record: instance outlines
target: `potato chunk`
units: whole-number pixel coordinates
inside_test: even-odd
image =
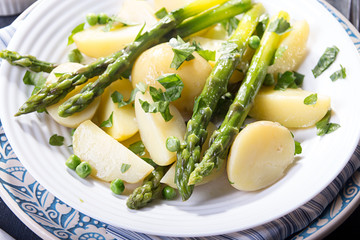
[[[47,111],[52,118],[58,123],[63,126],[71,128],[75,128],[81,123],[86,120],[91,120],[98,108],[100,102],[100,98],[96,98],[87,108],[80,112],[78,112],[68,117],[60,117],[58,114],[58,107],[68,99],[81,91],[82,87],[84,87],[87,83],[78,86],[72,91],[63,99],[57,103],[46,108]],[[46,84],[55,83],[58,79],[55,75],[55,73],[62,73],[73,72],[83,67],[83,65],[76,63],[63,63],[54,69],[49,75],[46,81]],[[95,81],[96,78],[88,80],[91,81]]]
[[[104,31],[105,25],[99,25],[93,26],[75,34],[73,37],[75,43],[78,49],[87,56],[97,58],[107,56],[125,47],[125,45],[133,41],[134,40],[144,24],[146,23],[144,31],[146,30],[158,21],[154,15],[154,11],[147,1],[128,0],[123,3],[121,10],[118,14],[119,18],[132,24],[131,26],[111,29],[110,31]]]
[[[255,191],[269,186],[283,177],[287,168],[294,161],[295,143],[289,130],[277,123],[265,121],[261,121],[247,125],[237,136],[231,148],[228,159],[227,168],[228,179],[233,187],[239,190],[248,191]]]
[[[185,61],[178,70],[170,68],[174,55],[172,48],[169,44],[165,43],[156,46],[142,53],[136,61],[132,70],[132,82],[134,89],[137,83],[142,82],[157,88],[163,88],[157,81],[157,78],[167,73],[177,73],[183,81],[184,87],[180,98],[173,102],[173,105],[183,114],[184,118],[188,118],[191,116],[195,99],[201,92],[206,80],[212,69],[209,63],[203,58],[195,52],[193,54],[195,58],[189,61]]]
[[[293,24],[291,32],[287,35],[281,43],[278,49],[284,51],[279,58],[276,59],[273,65],[268,68],[268,73],[282,73],[286,71],[293,71],[297,69],[302,62],[307,53],[307,49],[306,47],[309,34],[309,24],[304,20],[298,21]]]
[[[109,182],[117,178],[119,178],[128,183],[135,183],[140,181],[150,173],[154,168],[136,155],[123,145],[104,132],[96,125],[89,120],[79,125],[79,126],[74,133],[73,138],[73,146],[74,154],[78,156],[82,161],[86,161],[91,165],[93,170],[91,175],[101,180]],[[122,170],[124,165],[128,167],[127,171]]]
[[[314,93],[300,89],[286,89],[285,91],[275,90],[271,88],[262,88],[259,92],[254,101],[254,105],[250,111],[249,115],[254,118],[260,120],[266,120],[278,122],[286,127],[293,128],[300,128],[309,127],[315,125],[318,121],[322,119],[330,108],[330,98],[326,96],[318,94],[317,101],[315,105],[308,105],[304,104],[304,99]]]
[[[118,108],[118,103],[114,103],[111,96],[115,91],[119,92],[124,98],[124,100],[129,100],[132,90],[131,82],[127,79],[122,79],[114,82],[107,88],[101,97],[101,101],[100,106],[96,114],[97,120],[100,124],[105,121],[109,119],[110,115],[113,114],[113,123],[112,127],[104,127],[103,130],[118,141],[123,141],[131,137],[138,132],[138,128],[136,120],[134,106],[131,104]]]
[[[166,166],[172,164],[176,159],[176,153],[168,151],[166,147],[166,139],[171,136],[177,137],[181,142],[185,134],[186,127],[185,122],[180,113],[175,107],[170,104],[170,112],[173,117],[170,121],[166,122],[165,121],[160,113],[146,113],[142,108],[140,104],[139,99],[151,103],[153,102],[149,94],[146,92],[144,96],[141,92],[138,92],[135,99],[135,109],[136,117],[138,124],[139,130],[143,143],[150,154],[152,160],[157,164],[161,166]]]

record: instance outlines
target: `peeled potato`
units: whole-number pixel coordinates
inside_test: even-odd
[[[171,68],[170,67],[174,54],[170,45],[166,43],[156,46],[142,53],[136,61],[132,70],[132,82],[134,89],[137,83],[141,82],[157,88],[162,88],[161,84],[157,82],[157,78],[167,73],[177,73],[183,81],[184,87],[180,98],[173,102],[174,106],[182,113],[185,118],[187,118],[191,116],[195,99],[201,92],[206,80],[212,69],[209,63],[203,58],[195,52],[193,54],[195,58],[189,61],[185,61],[178,70]]]
[[[127,0],[124,3],[118,15],[120,19],[135,25],[118,28],[113,29],[109,31],[104,31],[104,25],[96,25],[86,29],[74,35],[73,39],[78,49],[87,56],[96,58],[108,56],[109,55],[124,48],[126,44],[130,43],[134,40],[144,24],[146,22],[145,31],[158,21],[154,15],[154,10],[150,7],[149,3],[145,1]]]
[[[174,106],[170,105],[170,112],[173,117],[170,121],[166,122],[165,121],[160,113],[145,113],[140,104],[139,99],[151,103],[153,102],[149,94],[147,92],[144,96],[141,92],[138,92],[135,99],[135,112],[141,138],[146,148],[150,154],[152,160],[157,164],[161,166],[166,166],[172,164],[176,159],[176,153],[168,151],[166,147],[166,139],[171,136],[177,137],[181,142],[185,134],[186,127],[185,122],[180,113]]]
[[[58,107],[67,100],[71,97],[80,92],[82,88],[87,84],[85,84],[78,86],[72,91],[63,99],[57,103],[46,108],[47,111],[52,118],[58,123],[63,126],[71,128],[75,128],[81,123],[92,118],[95,114],[95,113],[98,108],[100,102],[100,98],[96,98],[86,109],[80,112],[74,114],[68,117],[60,117],[58,114]],[[55,68],[49,75],[46,81],[46,84],[55,83],[58,79],[55,75],[55,73],[62,73],[73,72],[83,67],[83,65],[76,63],[72,63],[64,63]],[[90,79],[89,82],[96,80],[94,79]]]
[[[283,177],[288,166],[293,162],[294,158],[295,146],[293,138],[290,131],[286,128],[277,123],[265,121],[261,121],[247,125],[237,136],[231,148],[228,159],[227,168],[228,179],[233,187],[239,190],[248,191],[255,191],[266,187],[274,183],[282,177]]]
[[[144,179],[154,168],[132,152],[127,148],[100,129],[100,128],[89,120],[79,125],[79,126],[74,133],[73,138],[73,146],[74,154],[78,156],[82,161],[86,161],[91,165],[92,169],[91,175],[101,180],[109,182],[117,178],[119,178],[128,183],[135,183]],[[129,166],[128,170],[124,171],[122,169],[123,165]]]
[[[124,100],[129,100],[132,90],[131,82],[127,79],[122,79],[114,82],[107,88],[101,97],[101,101],[100,106],[96,114],[99,124],[109,119],[110,115],[113,114],[113,122],[112,127],[104,127],[103,130],[118,141],[123,141],[131,137],[138,132],[138,128],[136,120],[134,108],[132,104],[127,105],[119,108],[117,103],[114,103],[111,97],[112,94],[116,91],[123,95]]]
[[[171,167],[166,173],[163,177],[160,182],[168,185],[172,187],[177,189],[177,187],[175,183],[174,184],[175,175],[175,171],[176,163],[174,163]],[[213,180],[222,175],[225,169],[225,164],[224,164],[218,169],[214,169],[212,173],[204,178],[203,181],[195,185],[201,185],[209,182]],[[213,132],[217,129],[215,125],[210,122],[207,128],[208,134],[207,139],[206,139],[202,149],[201,156],[203,156],[204,152],[205,152],[209,145],[210,138]]]
[[[268,73],[282,73],[288,71],[293,71],[297,69],[302,62],[305,56],[306,56],[307,50],[306,46],[309,34],[309,24],[304,20],[298,21],[293,24],[291,32],[287,35],[281,43],[279,49],[285,50],[280,58],[276,59],[273,65],[268,68]]]
[[[309,127],[315,125],[318,121],[322,119],[330,108],[330,97],[318,94],[317,101],[314,105],[304,105],[304,99],[314,93],[300,89],[286,89],[285,91],[275,90],[271,88],[264,88],[259,91],[256,97],[252,108],[249,113],[250,116],[259,120],[266,120],[278,122],[286,127],[293,128],[300,128]]]

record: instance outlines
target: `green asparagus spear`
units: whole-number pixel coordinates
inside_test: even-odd
[[[261,41],[260,46],[255,53],[250,65],[249,69],[233,103],[230,107],[224,121],[218,130],[214,132],[211,138],[212,143],[208,150],[206,151],[202,160],[191,174],[189,180],[188,184],[191,185],[202,181],[203,177],[209,175],[215,167],[220,167],[227,155],[228,150],[242,125],[251,107],[253,101],[265,78],[268,66],[271,64],[275,52],[279,45],[281,37],[280,34],[288,29],[289,25],[288,23],[289,15],[285,12],[282,11],[271,20],[267,28]]]
[[[17,116],[35,111],[39,109],[43,109],[48,106],[56,103],[67,95],[72,90],[77,86],[83,84],[89,79],[99,75],[103,74],[107,67],[114,62],[124,54],[124,50],[121,50],[105,58],[101,58],[96,61],[73,73],[68,73],[61,76],[57,82],[44,87],[40,91],[29,98],[21,107],[16,115]],[[200,26],[204,27],[208,27],[214,24],[219,20],[223,20],[233,16],[239,14],[245,10],[245,7],[239,7],[239,1],[243,1],[247,3],[248,6],[252,4],[246,0],[239,0],[234,2],[234,5],[225,5],[228,7],[222,10],[221,19],[214,18],[216,11],[212,14],[208,14],[209,9],[203,13],[193,17],[192,20],[195,25],[187,26],[191,29],[188,31],[185,27],[180,33],[173,30],[161,39],[156,35],[152,41],[154,45],[161,42],[165,42],[172,37],[176,36],[177,33],[182,37],[186,37],[186,35],[182,35],[182,31],[192,34],[200,30],[198,23],[200,18],[203,20],[202,23],[208,23]],[[213,0],[209,2],[205,0],[198,0],[187,6],[175,11],[170,14],[176,16],[178,21],[198,13],[218,4],[225,2],[227,0]],[[238,12],[228,11],[231,14],[225,14],[226,10],[234,9]],[[208,15],[208,19],[203,19],[202,15]],[[168,14],[165,18],[169,18]],[[215,8],[215,9],[221,7],[221,6]]]
[[[57,66],[56,64],[43,61],[39,60],[35,57],[30,55],[27,55],[23,56],[16,52],[7,50],[4,50],[0,51],[0,58],[1,58],[8,61],[12,65],[24,67],[34,72],[45,72],[49,73]]]
[[[134,62],[137,57],[146,49],[156,44],[149,43],[149,39],[156,39],[155,35],[159,35],[158,33],[158,29],[155,31],[150,31],[148,35],[139,41],[141,42],[135,44],[128,47],[128,52],[121,57],[113,64],[109,65],[108,69],[99,78],[96,82],[90,83],[82,89],[80,93],[72,97],[65,102],[59,107],[58,112],[59,116],[64,117],[69,116],[86,108],[97,96],[101,95],[106,87],[119,78],[119,73],[123,72],[131,67],[130,63]],[[186,29],[191,29],[191,26],[195,26],[199,29],[203,28],[208,24],[202,22],[202,20],[210,17],[214,17],[213,13],[219,11],[220,16],[224,14],[224,9],[229,12],[229,5],[235,5],[230,3],[222,7],[214,9],[213,11],[209,10],[207,15],[202,15],[203,17],[195,22],[195,23],[191,20],[180,29],[186,36],[193,31],[190,30],[185,32]],[[243,8],[250,5],[250,1],[246,0],[244,5],[243,1],[240,7]],[[237,10],[232,10],[232,13],[237,12]],[[162,30],[164,24],[160,24]],[[235,3],[239,3],[239,1],[232,1]],[[196,23],[202,23],[200,24],[194,24]],[[221,17],[216,18],[220,19]]]
[[[128,208],[133,209],[137,209],[141,208],[145,206],[159,194],[161,189],[160,185],[160,181],[164,175],[168,168],[167,166],[157,166],[152,172],[152,173],[145,178],[142,185],[134,190],[132,194],[129,197],[126,204],[127,204]]]
[[[222,54],[216,64],[207,80],[202,92],[196,100],[192,117],[187,124],[187,131],[183,142],[180,149],[177,154],[177,159],[175,181],[183,200],[187,200],[193,192],[193,186],[188,184],[190,173],[195,169],[195,164],[199,162],[200,158],[201,147],[205,140],[207,135],[206,129],[212,114],[221,96],[226,93],[228,81],[239,62],[247,46],[248,41],[254,32],[262,14],[264,14],[264,7],[260,4],[255,4],[243,17],[234,33],[223,47]]]

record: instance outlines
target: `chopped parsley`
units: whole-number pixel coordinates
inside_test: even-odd
[[[121,173],[124,173],[130,169],[131,165],[129,164],[125,164],[124,162],[121,166]]]
[[[312,72],[315,78],[316,78],[322,74],[326,69],[330,67],[332,63],[336,60],[337,55],[339,51],[339,49],[335,46],[331,47],[328,47],[320,58],[317,64],[313,70],[312,68]]]
[[[64,143],[64,137],[56,134],[55,134],[51,136],[49,140],[49,144],[53,146],[62,146]]]
[[[72,45],[70,44],[74,43],[73,37],[75,34],[84,30],[85,23],[81,23],[72,30],[70,36],[68,37],[68,41],[67,45]]]
[[[113,126],[113,112],[112,112],[109,118],[101,123],[100,127],[109,128]]]
[[[330,109],[323,118],[317,124],[316,122],[317,135],[319,136],[323,136],[323,135],[331,133],[338,129],[341,126],[338,124],[334,123],[330,123],[331,111]]]
[[[304,104],[307,105],[312,105],[316,104],[318,97],[317,99],[317,94],[315,93],[316,94],[311,94],[304,99]]]
[[[163,117],[165,121],[170,121],[173,117],[170,112],[169,107],[170,102],[174,101],[180,97],[182,90],[184,86],[182,81],[180,77],[176,74],[165,74],[160,77],[156,80],[165,88],[165,92],[162,91],[162,89],[157,89],[150,86],[149,91],[151,96],[154,103],[150,103],[146,101],[139,100],[141,106],[146,113],[155,113],[160,112]]]
[[[341,69],[333,73],[330,77],[331,80],[334,81],[338,80],[339,79],[345,79],[346,77],[346,69],[341,65],[340,64]]]
[[[287,71],[286,72],[278,74],[278,78],[277,83],[274,88],[276,90],[285,90],[288,88],[297,88],[302,85],[304,79],[304,75],[300,74],[301,73]]]
[[[174,53],[174,57],[170,66],[171,68],[178,69],[184,61],[188,61],[194,59],[194,57],[192,54],[196,49],[196,47],[188,42],[186,42],[179,37],[170,39],[169,43]]]

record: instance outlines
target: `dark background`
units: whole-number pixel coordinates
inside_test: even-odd
[[[18,240],[29,239],[34,240],[41,239],[35,234],[27,227],[17,218],[0,198],[0,229],[2,229],[9,234],[14,238]],[[325,240],[334,240],[343,239],[347,236],[358,236],[360,228],[360,207],[356,208],[350,217],[346,219],[344,223],[342,224],[325,238]],[[12,23],[17,16],[16,15],[12,16],[0,16],[0,28],[8,25]],[[336,3],[335,1],[329,0],[330,3]],[[343,0],[337,0],[340,2]],[[343,12],[346,17],[347,15]]]

